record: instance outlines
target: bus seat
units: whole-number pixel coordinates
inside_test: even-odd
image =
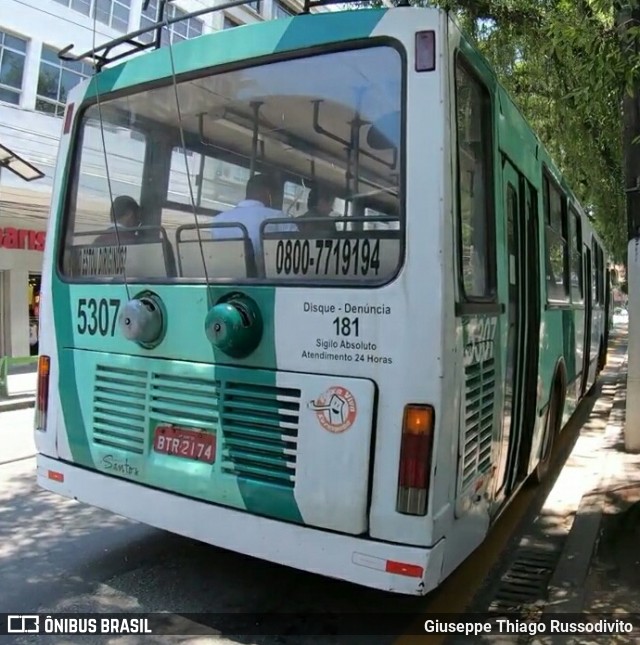
[[[206,276],[210,278],[245,278],[255,276],[255,271],[250,270],[252,262],[246,247],[246,240],[242,239],[222,239],[218,240],[202,239],[202,252],[197,241],[182,242],[179,247],[179,271],[181,277],[205,277],[203,266],[203,255],[206,268]]]
[[[166,256],[166,240],[162,239],[157,241],[137,244],[127,246],[126,265],[126,272],[127,278],[155,278],[170,277],[171,274],[168,259]]]
[[[65,272],[71,277],[124,277],[136,280],[140,279],[169,277],[167,260],[163,241],[159,240],[155,242],[141,244],[100,246],[92,245],[77,245],[69,247],[65,250]]]
[[[256,277],[256,265],[252,245],[248,237],[243,235],[240,226],[224,224],[216,224],[199,225],[197,230],[195,225],[187,225],[180,227],[176,232],[178,254],[179,272],[181,277],[204,278],[205,274],[203,266],[203,255],[207,278],[239,278],[243,279]],[[215,239],[211,237],[210,230],[215,228],[236,229],[232,237]],[[200,242],[202,246],[202,252],[200,248]]]
[[[131,243],[118,245],[116,235],[113,236],[113,243],[96,245],[95,241],[104,237],[104,231],[91,231],[77,232],[74,236],[74,242],[79,242],[65,250],[65,268],[70,261],[71,275],[75,277],[89,277],[94,276],[115,277],[126,274],[127,279],[159,278],[176,276],[175,257],[171,243],[168,239],[163,227],[151,227],[139,228],[140,237]]]

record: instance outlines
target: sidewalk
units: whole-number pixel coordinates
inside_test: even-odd
[[[23,366],[14,368],[14,373],[7,375],[9,397],[0,396],[0,413],[8,411],[17,410],[35,406],[35,400],[37,381],[37,374],[33,366]]]
[[[35,436],[33,429],[34,411],[22,411],[12,412],[0,415],[0,440],[2,441],[0,449],[0,467],[12,463],[29,459],[36,456]]]
[[[549,585],[548,603],[544,613],[558,617],[562,614],[574,613],[597,614],[616,614],[616,618],[624,618],[626,614],[640,614],[640,454],[625,453],[624,438],[625,412],[627,392],[626,326],[618,326],[613,342],[624,345],[624,358],[619,362],[615,381],[612,407],[597,452],[596,484],[583,494],[560,559]],[[591,635],[564,637],[560,642],[576,645],[599,642],[618,643],[638,643],[637,634],[629,636],[604,636]]]

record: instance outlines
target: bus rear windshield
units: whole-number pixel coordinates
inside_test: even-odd
[[[328,53],[203,76],[94,103],[82,115],[63,244],[62,271],[69,279],[153,281],[185,280],[281,282],[385,282],[395,274],[401,259],[403,223],[401,196],[403,69],[400,53],[387,45]]]

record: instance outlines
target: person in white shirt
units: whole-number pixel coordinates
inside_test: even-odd
[[[246,198],[231,210],[220,213],[213,218],[212,224],[227,223],[239,223],[245,226],[252,243],[256,263],[262,264],[262,249],[260,227],[263,221],[267,219],[286,217],[283,212],[272,208],[273,196],[276,192],[274,181],[268,174],[256,174],[248,180],[246,188]],[[236,238],[242,234],[241,229],[233,227],[218,227],[211,229],[213,239]],[[296,225],[292,223],[278,223],[267,226],[265,233],[284,231],[298,231]]]
[[[39,355],[39,345],[38,322],[32,319],[30,323],[29,330],[30,355]]]

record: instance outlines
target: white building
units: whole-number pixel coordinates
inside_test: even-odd
[[[152,24],[156,18],[159,0],[151,0],[147,9],[143,13],[143,0],[0,0],[0,142],[38,167],[46,177],[28,184],[5,169],[0,172],[0,355],[23,356],[37,352],[37,347],[29,347],[29,325],[37,320],[42,256],[41,242],[48,215],[55,161],[67,93],[80,80],[93,72],[87,64],[63,62],[57,56],[58,51],[73,43],[75,52],[81,52],[124,34]],[[251,4],[209,14],[171,25],[164,35],[165,44],[250,22],[283,17],[292,13],[291,6],[300,6],[298,0],[266,0],[256,0]],[[168,5],[169,18],[220,3],[213,0],[178,0]]]

